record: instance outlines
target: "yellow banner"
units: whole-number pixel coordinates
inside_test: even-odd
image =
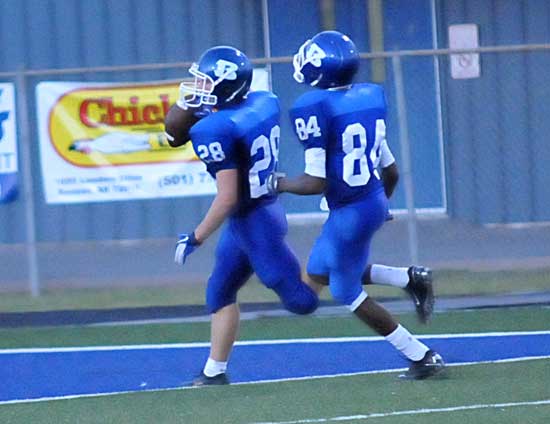
[[[190,142],[181,148],[171,148],[164,137],[164,119],[171,105],[175,103],[178,95],[178,84],[164,84],[155,85],[129,85],[81,88],[70,91],[61,96],[51,109],[48,122],[49,137],[54,148],[63,159],[72,164],[81,167],[93,167],[148,164],[167,162],[184,162],[197,160]]]

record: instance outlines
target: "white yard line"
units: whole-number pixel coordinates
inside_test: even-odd
[[[208,342],[192,342],[190,343],[156,344],[122,345],[92,346],[74,347],[60,347],[26,348],[0,349],[0,354],[31,353],[81,352],[82,351],[102,351],[135,350],[174,349],[191,348],[202,348],[211,346]],[[381,341],[385,340],[383,337],[377,336],[367,337],[346,337],[312,338],[240,341],[236,342],[236,346],[267,345],[296,344],[335,343],[346,343],[376,341]],[[526,331],[524,332],[498,332],[476,333],[439,334],[417,335],[420,339],[477,338],[480,337],[508,337],[517,336],[546,335],[550,334],[550,331]]]
[[[374,413],[359,415],[334,417],[330,418],[304,419],[291,421],[269,422],[259,422],[253,424],[301,424],[335,422],[341,422],[355,420],[366,420],[376,418],[380,418],[400,416],[439,413],[463,411],[469,410],[490,409],[495,409],[515,407],[550,405],[550,399],[537,401],[487,404],[466,405],[442,408],[426,408],[411,410],[398,411],[383,413]]]
[[[159,392],[177,390],[187,390],[192,389],[207,390],[215,386],[209,387],[178,387],[158,389],[151,389],[102,393],[82,394],[61,396],[26,399],[19,399],[7,401],[0,401],[0,405],[31,403],[61,400],[96,397],[101,397],[133,393],[154,392]],[[294,381],[313,380],[343,377],[364,375],[394,373],[404,371],[408,368],[396,368],[394,369],[375,370],[351,373],[344,373],[328,375],[311,376],[287,378],[270,380],[261,380],[257,381],[232,383],[231,386],[273,383],[277,383]],[[475,365],[509,363],[535,360],[550,359],[550,355],[546,356],[524,357],[489,361],[467,362],[463,363],[447,364],[448,367]]]
[[[259,384],[281,382],[297,381],[333,378],[366,375],[374,374],[395,373],[404,371],[408,368],[393,368],[391,369],[375,370],[324,375],[297,377],[269,380],[262,380],[247,382],[232,383],[232,385],[242,385]],[[447,367],[452,367],[473,365],[496,364],[511,363],[538,360],[550,359],[550,355],[544,355],[542,356],[530,356],[504,359],[481,361],[446,364]]]

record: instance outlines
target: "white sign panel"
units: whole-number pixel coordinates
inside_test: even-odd
[[[459,25],[449,25],[449,49],[458,49],[479,48],[478,24],[461,24]],[[451,76],[455,79],[467,79],[480,77],[480,61],[478,53],[466,53],[462,54],[451,54]]]
[[[179,148],[170,148],[164,136],[164,117],[179,95],[179,84],[174,82],[141,84],[109,84],[44,82],[37,85],[36,94],[38,108],[39,140],[44,190],[47,203],[72,203],[207,195],[216,194],[215,182],[206,171],[205,165],[195,156],[191,143]],[[260,75],[253,89],[268,89],[266,76]],[[260,69],[259,74],[267,72]]]
[[[16,119],[15,110],[15,92],[13,83],[0,83],[0,203],[5,203],[14,200],[17,195],[17,174],[18,170],[17,147]]]

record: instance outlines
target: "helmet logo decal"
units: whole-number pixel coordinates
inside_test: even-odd
[[[230,80],[237,80],[237,75],[236,71],[239,69],[238,65],[232,62],[222,59],[221,59],[216,62],[216,68],[214,69],[214,73],[218,78],[218,82],[225,79]]]
[[[310,63],[316,67],[320,67],[322,63],[322,59],[326,58],[326,54],[316,43],[311,43],[311,44],[305,53],[305,59],[304,63]]]
[[[322,60],[327,57],[325,51],[319,47],[316,43],[312,43],[311,40],[308,40],[300,47],[298,53],[294,55],[293,62],[294,72],[293,76],[296,81],[300,83],[304,83],[304,76],[302,72],[302,68],[308,64],[310,64],[319,69],[322,65]]]

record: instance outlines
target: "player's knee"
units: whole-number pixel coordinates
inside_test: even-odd
[[[308,275],[312,276],[312,278],[314,278],[324,276],[329,273],[326,271],[328,271],[326,267],[322,261],[315,257],[310,257],[308,262],[307,264],[306,271]]]
[[[215,313],[219,310],[226,306],[236,302],[236,293],[229,293],[221,291],[215,289],[209,285],[206,292],[206,308],[208,313],[211,314]]]
[[[339,303],[347,306],[351,308],[360,296],[364,293],[367,294],[363,290],[361,286],[346,287],[346,285],[340,284],[334,284],[331,280],[331,283],[329,287],[333,298]]]
[[[318,297],[314,291],[301,282],[299,287],[293,294],[287,298],[283,299],[283,303],[286,309],[291,312],[296,314],[303,315],[309,314],[314,312],[317,308],[319,304],[319,300]]]
[[[329,278],[325,275],[321,275],[313,273],[308,272],[307,276],[308,280],[314,284],[322,286],[328,286],[329,282]]]
[[[223,299],[219,298],[221,299],[207,299],[206,306],[207,311],[210,315],[215,313],[226,306],[227,306],[236,302],[236,298],[232,300],[228,298]]]

